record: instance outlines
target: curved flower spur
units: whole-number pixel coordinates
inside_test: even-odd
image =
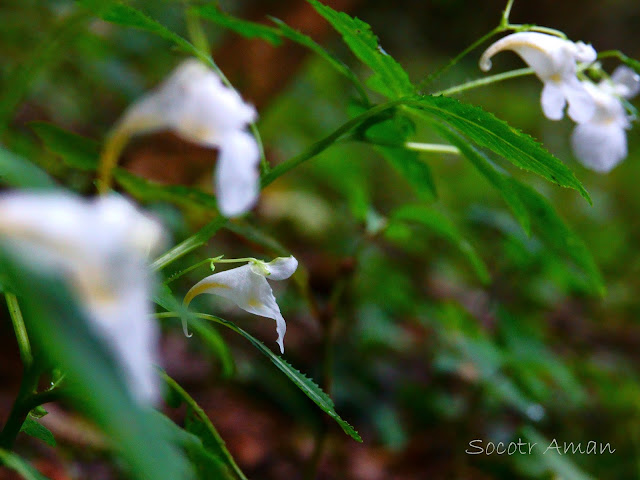
[[[590,63],[596,61],[596,53],[592,46],[580,42],[576,43],[556,36],[535,32],[520,32],[508,35],[491,45],[482,55],[479,62],[480,67],[484,72],[491,69],[491,58],[496,54],[505,50],[511,50],[518,54],[533,70],[544,85],[541,95],[541,106],[546,117],[552,120],[559,120],[563,118],[565,105],[569,103],[568,114],[577,123],[589,120],[595,112],[595,106],[594,101],[577,77],[577,62]]]
[[[115,165],[118,155],[131,136],[167,129],[187,140],[202,146],[219,148],[219,153],[215,176],[215,185],[219,208],[222,214],[228,217],[234,217],[246,212],[256,203],[259,193],[259,172],[260,150],[255,138],[246,130],[247,126],[256,120],[257,114],[253,106],[244,102],[236,90],[224,85],[216,73],[196,59],[187,59],[181,63],[163,83],[130,106],[115,126],[104,152],[100,175],[100,189],[106,189],[110,180],[110,171]]]
[[[153,283],[152,275],[147,263],[147,255],[159,247],[163,236],[161,226],[141,212],[127,200],[115,194],[87,200],[68,193],[10,193],[0,196],[0,239],[9,252],[41,269],[57,273],[68,281],[92,329],[112,353],[116,363],[120,366],[129,389],[139,402],[153,404],[159,400],[161,383],[154,366],[158,360],[157,347],[159,331],[151,315],[153,311],[150,300]]]
[[[194,297],[204,293],[216,295],[229,299],[242,309],[250,313],[276,320],[277,340],[281,353],[284,353],[284,337],[286,330],[286,324],[267,279],[272,280],[283,280],[289,278],[297,270],[298,262],[292,255],[288,257],[279,257],[269,263],[254,259],[250,259],[246,265],[210,275],[194,285],[187,293],[184,299],[184,303],[187,307]],[[187,334],[186,322],[183,318],[183,326]]]

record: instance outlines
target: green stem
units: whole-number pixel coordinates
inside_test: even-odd
[[[38,396],[34,392],[38,382],[39,376],[32,367],[31,369],[26,370],[22,378],[20,389],[17,397],[13,405],[8,418],[0,434],[0,447],[8,450],[12,449],[16,438],[29,412],[38,405],[33,399]]]
[[[433,93],[434,96],[439,95],[451,95],[483,86],[513,78],[534,74],[533,68],[524,68],[516,70],[510,71],[490,76],[485,77],[458,85]]]
[[[16,296],[11,293],[5,293],[5,297],[9,312],[12,321],[18,344],[21,359],[25,370],[30,369],[33,362],[33,358],[29,340],[23,318]]]
[[[508,0],[507,4],[504,9],[502,15],[500,25],[502,27],[507,27],[509,24],[509,19],[514,0]]]
[[[444,66],[427,76],[418,86],[418,91],[423,91],[426,86],[430,84],[447,71],[454,66],[468,54],[490,38],[505,30],[507,27],[498,26],[474,42],[466,48]]]
[[[236,463],[233,457],[226,447],[225,443],[215,427],[204,411],[190,395],[172,378],[164,371],[160,370],[160,373],[162,377],[171,389],[177,393],[188,406],[192,409],[195,414],[203,423],[209,432],[214,438],[218,447],[219,447],[226,460],[233,470],[237,477],[243,480],[248,480]]]
[[[193,235],[171,249],[156,259],[150,266],[155,270],[159,270],[165,267],[172,262],[199,247],[206,244],[211,237],[221,228],[225,225],[228,219],[222,216],[218,216]]]
[[[402,98],[397,100],[382,104],[372,108],[342,125],[329,135],[321,140],[316,142],[301,153],[276,166],[266,175],[262,177],[262,187],[265,187],[281,176],[302,163],[314,157],[323,151],[351,130],[366,120],[381,113],[407,102],[408,98]]]

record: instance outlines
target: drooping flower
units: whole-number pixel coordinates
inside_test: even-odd
[[[569,104],[568,113],[571,118],[578,123],[587,121],[594,114],[595,106],[592,98],[577,77],[577,62],[593,62],[596,58],[596,53],[592,46],[579,42],[575,43],[552,35],[535,32],[517,32],[509,35],[492,44],[482,55],[479,62],[481,70],[488,71],[491,67],[491,59],[496,53],[506,50],[511,50],[518,54],[534,71],[543,84],[541,99],[542,110],[549,119],[556,120],[562,119],[565,106]]]
[[[580,123],[575,127],[571,139],[574,155],[587,167],[598,172],[605,173],[611,170],[627,156],[627,140],[625,130],[630,127],[630,120],[620,98],[628,99],[636,95],[640,90],[640,76],[628,67],[622,66],[616,69],[610,80],[603,80],[598,85],[585,81],[584,86],[595,101],[596,109],[594,115],[586,122]]]
[[[159,399],[160,383],[153,365],[157,359],[158,329],[152,318],[151,298],[152,280],[146,261],[147,255],[158,246],[162,237],[162,230],[159,224],[136,209],[130,202],[115,194],[91,200],[83,199],[67,193],[22,193],[0,195],[0,240],[8,250],[36,267],[64,277],[89,323],[90,327],[111,353],[134,397],[142,403],[154,403]]]
[[[298,262],[294,257],[289,257],[279,257],[268,263],[257,260],[253,260],[248,264],[211,275],[197,283],[187,292],[184,302],[187,306],[197,295],[205,293],[218,295],[230,300],[243,310],[261,316],[274,319],[278,336],[277,340],[281,353],[285,353],[283,341],[286,330],[286,324],[267,279],[274,280],[283,280],[288,278],[297,270]]]
[[[219,206],[222,213],[230,217],[240,215],[252,207],[257,200],[259,192],[259,147],[254,137],[246,131],[247,125],[255,121],[257,115],[254,107],[244,102],[238,92],[224,85],[216,73],[197,60],[189,59],[181,63],[169,77],[153,91],[147,94],[130,106],[116,126],[115,131],[125,137],[167,129],[196,144],[219,149],[218,163],[215,175],[215,183]]]

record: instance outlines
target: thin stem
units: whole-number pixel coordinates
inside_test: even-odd
[[[450,95],[457,94],[464,91],[495,83],[509,79],[533,74],[535,72],[530,68],[524,68],[515,70],[481,78],[477,80],[458,85],[433,93],[434,96],[439,95]]]
[[[242,480],[247,480],[247,478],[236,463],[233,457],[226,447],[226,444],[213,424],[205,412],[191,396],[172,378],[163,370],[159,370],[161,376],[170,388],[176,392],[188,406],[192,409],[194,413],[203,423],[209,432],[214,438],[217,445],[220,449],[225,459],[231,467],[235,474]]]
[[[409,150],[424,152],[445,153],[459,155],[460,153],[459,149],[455,146],[438,144],[421,143],[417,142],[407,142],[403,145]]]
[[[397,100],[379,105],[368,110],[364,113],[350,120],[335,130],[329,135],[321,140],[316,142],[301,153],[276,166],[266,175],[262,177],[262,187],[265,187],[281,176],[302,163],[316,156],[338,140],[344,135],[367,119],[407,102],[408,98],[402,98]]]
[[[506,27],[498,26],[474,42],[466,48],[444,66],[427,76],[418,86],[418,91],[423,91],[425,87],[435,81],[440,76],[454,66],[468,54],[490,38],[503,31],[507,28]]]
[[[98,171],[98,180],[97,189],[99,194],[105,194],[109,192],[112,182],[112,176],[113,170],[116,166],[121,153],[129,140],[130,136],[129,132],[116,127],[108,137],[100,157]]]
[[[20,356],[25,369],[26,371],[31,367],[33,360],[30,344],[23,318],[16,296],[11,293],[5,293],[5,297],[10,316],[12,321],[18,344]]]
[[[201,261],[181,271],[175,273],[168,277],[168,279],[163,283],[166,285],[174,281],[188,273],[193,270],[207,263],[209,263],[215,258],[208,258]]]
[[[155,260],[150,266],[155,270],[159,270],[165,267],[172,262],[199,247],[206,244],[211,237],[221,228],[226,224],[227,218],[222,216],[218,216],[193,235],[169,250]]]
[[[509,26],[509,19],[514,0],[508,0],[507,4],[502,14],[500,26],[505,27]]]
[[[0,448],[11,449],[20,430],[29,412],[36,406],[33,401],[34,391],[38,382],[39,375],[38,375],[33,368],[26,370],[22,378],[20,389],[7,420],[0,434]]]

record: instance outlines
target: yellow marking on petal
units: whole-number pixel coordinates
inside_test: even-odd
[[[196,287],[194,287],[188,291],[184,299],[183,303],[188,306],[193,299],[196,296],[206,292],[208,290],[216,288],[229,289],[230,287],[226,285],[220,283],[214,282],[209,283],[204,283]]]
[[[258,308],[263,306],[263,303],[259,300],[256,298],[254,297],[249,299],[248,305],[255,308]]]
[[[551,81],[558,83],[560,83],[562,82],[562,78],[560,74],[556,73],[549,77]]]

